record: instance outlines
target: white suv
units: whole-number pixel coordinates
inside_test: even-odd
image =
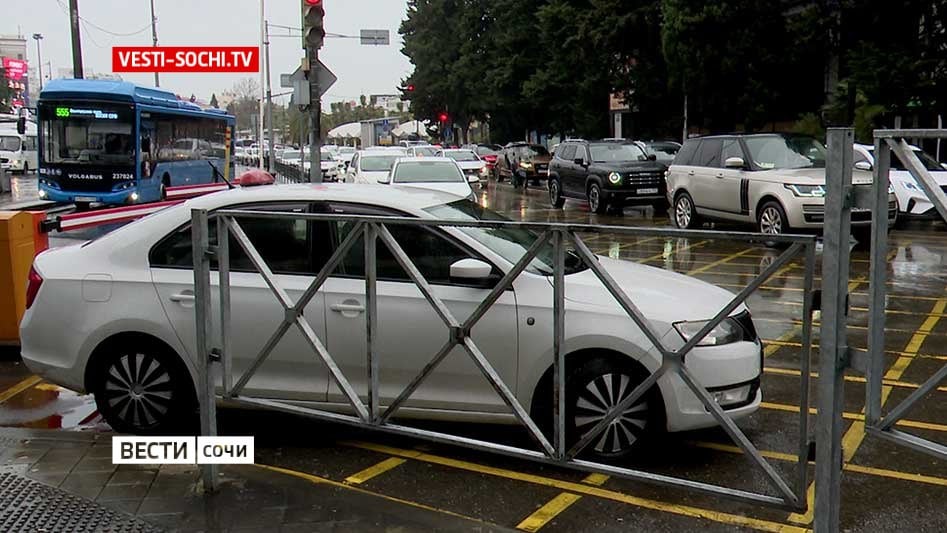
[[[178,431],[195,413],[196,343],[190,221],[192,208],[265,210],[464,220],[505,220],[499,215],[453,195],[422,189],[350,184],[316,187],[306,184],[237,189],[194,199],[128,225],[92,242],[46,251],[37,257],[29,278],[27,310],[21,324],[22,356],[29,368],[51,382],[79,391],[91,391],[103,416],[118,432],[147,433]],[[661,355],[579,257],[570,253],[566,261],[566,295],[567,432],[574,442],[661,365]],[[549,243],[473,328],[472,337],[494,369],[541,426],[551,424],[553,331],[551,270],[553,248]],[[462,319],[470,315],[538,237],[524,229],[440,228],[391,224],[389,230],[453,314]],[[392,402],[446,341],[449,333],[433,308],[384,245],[377,246],[378,351],[381,404]],[[697,279],[639,264],[599,256],[598,261],[624,289],[669,349],[678,349],[733,298],[733,294]],[[760,405],[761,345],[746,307],[741,305],[686,356],[685,366],[731,416],[739,418],[756,411]],[[367,391],[366,363],[364,253],[361,237],[304,310],[310,325],[356,391]],[[355,224],[343,222],[248,218],[239,222],[290,297],[297,299]],[[516,419],[464,351],[456,347],[407,401],[399,416],[443,420],[514,423]],[[717,425],[715,419],[676,373],[666,373],[650,391],[589,445],[599,455],[613,457],[627,453],[643,434],[657,430],[681,431]],[[325,367],[296,328],[289,330],[247,385],[244,393],[349,413],[350,406]],[[236,241],[230,244],[233,368],[236,377],[245,371],[284,318],[283,309]]]
[[[788,233],[794,230],[821,230],[825,217],[825,147],[813,137],[783,134],[756,134],[716,136],[687,139],[667,171],[668,199],[672,206],[673,220],[679,228],[696,228],[705,219],[729,220],[754,224],[759,232],[770,234]],[[854,208],[851,215],[853,235],[860,241],[866,240],[870,231],[871,213],[869,209]],[[852,182],[857,187],[870,187],[873,178],[869,172],[853,170]],[[897,203],[893,192],[889,197],[888,220],[894,220],[897,213]]]
[[[898,200],[899,214],[906,217],[929,218],[940,218],[930,199],[896,154],[891,151],[889,176],[890,184]],[[919,147],[910,146],[914,153],[942,189],[947,190],[947,166],[938,162],[935,158],[922,151]],[[875,163],[873,145],[855,144],[854,165],[871,171]]]

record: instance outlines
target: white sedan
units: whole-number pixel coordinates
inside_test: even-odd
[[[470,185],[479,183],[479,177],[465,174],[453,159],[445,157],[415,157],[413,158],[401,158],[397,160],[388,176],[379,180],[379,182],[398,186],[424,188],[440,191],[472,200],[477,200]]]
[[[926,218],[939,216],[927,195],[897,155],[892,150],[890,160],[889,181],[898,201],[899,213],[911,217]],[[939,186],[947,190],[947,167],[917,147],[911,146],[912,150],[924,166],[928,170]],[[874,149],[873,145],[855,144],[854,160],[856,168],[863,170],[872,170],[875,161],[874,156]]]
[[[463,199],[427,189],[342,184],[318,188],[307,184],[237,189],[194,199],[164,210],[87,243],[45,251],[36,258],[30,273],[26,311],[21,324],[22,357],[28,367],[48,381],[81,392],[93,392],[101,415],[120,433],[167,433],[194,426],[197,364],[190,221],[192,208],[312,212],[467,220],[500,220],[504,217]],[[567,437],[574,442],[661,365],[661,356],[579,257],[570,253],[566,262],[566,294]],[[543,428],[551,423],[553,326],[552,309],[552,246],[548,244],[474,327],[472,337],[499,375]],[[456,317],[467,318],[537,237],[524,229],[440,228],[390,225],[390,231]],[[381,404],[389,404],[439,349],[448,335],[442,321],[384,245],[378,246],[377,295]],[[677,349],[732,298],[731,293],[697,279],[647,266],[599,256],[600,263],[624,289],[669,348]],[[741,306],[686,356],[684,365],[732,417],[744,417],[760,406],[761,345],[746,307]],[[364,254],[360,240],[304,310],[306,318],[356,391],[366,392]],[[239,222],[290,297],[297,299],[352,227],[353,223],[283,219],[244,219]],[[513,415],[462,349],[455,348],[399,411],[401,417],[476,422],[515,423]],[[621,457],[650,432],[688,430],[716,425],[715,419],[676,374],[664,374],[653,388],[591,443],[589,450],[600,457]],[[344,396],[297,329],[290,330],[244,389],[245,394],[342,412],[352,412]],[[232,338],[234,375],[244,373],[284,317],[283,309],[235,241],[231,253]]]
[[[345,181],[350,183],[371,184],[377,184],[379,179],[385,179],[389,174],[394,164],[402,155],[402,154],[386,150],[367,150],[356,153],[348,167],[345,174]]]
[[[466,176],[476,178],[469,181],[472,183],[481,183],[481,180],[486,180],[489,176],[489,171],[485,161],[480,158],[473,150],[467,149],[448,149],[441,151],[438,155],[452,159],[457,163]]]

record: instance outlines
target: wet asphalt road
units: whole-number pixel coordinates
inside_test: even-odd
[[[355,476],[352,485],[503,526],[546,531],[668,531],[683,530],[731,531],[735,529],[786,530],[809,527],[806,517],[784,511],[730,502],[677,488],[662,488],[620,479],[591,479],[580,473],[458,448],[395,437],[284,415],[223,409],[220,415],[222,432],[257,436],[257,461],[343,481],[366,469],[378,475]],[[947,495],[947,464],[863,434],[856,420],[864,405],[864,385],[854,372],[846,383],[846,472],[843,485],[842,527],[851,531],[944,531],[947,526],[941,503]],[[886,408],[892,407],[947,362],[947,238],[943,223],[922,223],[891,233],[886,374],[891,386]],[[764,407],[738,424],[778,471],[791,480],[798,441],[803,264],[797,260],[782,270],[747,300],[767,349],[763,381]],[[604,235],[587,240],[594,252],[692,275],[737,292],[773,261],[781,250],[713,240],[619,237]],[[666,436],[640,456],[621,465],[739,489],[775,493],[760,470],[745,457],[721,429]],[[0,396],[0,425],[88,431],[105,430],[90,399],[42,382],[28,383],[29,374],[10,352],[0,364],[0,392],[20,384],[21,391]],[[481,203],[514,219],[619,225],[667,226],[667,218],[648,209],[625,208],[623,215],[591,215],[585,203],[569,200],[563,210],[551,209],[541,187],[516,192],[507,184],[492,184],[479,195]],[[852,257],[849,345],[857,349],[866,347],[868,255],[857,248]],[[909,413],[904,430],[947,443],[947,389],[938,390]],[[450,424],[423,424],[428,428],[532,448],[526,433],[512,427]],[[818,369],[818,356],[813,353],[813,368]],[[818,344],[818,322],[813,341]]]

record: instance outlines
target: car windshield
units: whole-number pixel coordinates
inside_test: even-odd
[[[334,161],[335,159],[333,155],[329,152],[325,151],[321,151],[320,156],[320,161]]]
[[[288,151],[284,151],[282,155],[284,159],[301,159],[301,152],[299,151],[292,151],[286,150]]]
[[[470,161],[478,161],[479,159],[473,151],[467,150],[462,150],[458,151],[448,151],[444,153],[444,155],[456,161],[461,161],[465,162]]]
[[[463,227],[458,229],[513,264],[518,262],[538,237],[534,232],[517,227],[493,228]],[[424,210],[434,218],[448,220],[479,221],[511,221],[504,216],[465,199],[428,208]],[[531,261],[526,270],[535,274],[547,276],[552,275],[554,270],[554,249],[552,243],[548,242],[540,248],[535,258]],[[568,251],[565,260],[565,275],[585,270],[587,267],[573,251]]]
[[[606,143],[600,144],[591,144],[590,147],[592,161],[597,162],[616,162],[639,161],[646,159],[647,157],[640,147],[634,144]]]
[[[433,156],[437,153],[437,149],[433,147],[416,147],[413,149],[415,156],[421,156],[426,157]]]
[[[371,172],[386,172],[390,171],[394,164],[398,159],[399,155],[363,155],[360,161],[360,167],[362,171]]]
[[[0,150],[15,152],[20,150],[20,146],[21,142],[19,137],[15,136],[9,136],[5,135],[0,137]]]
[[[355,148],[351,147],[341,147],[338,151],[339,154],[344,154],[348,155],[349,154],[353,154],[356,152]]]
[[[799,136],[766,135],[745,137],[745,141],[751,157],[755,165],[763,170],[776,169],[817,168],[824,168],[826,159],[826,149],[819,141],[811,137]]]
[[[455,163],[446,161],[410,161],[401,163],[396,167],[393,179],[393,183],[430,183],[428,182],[440,183],[461,182],[466,183],[466,181]]]
[[[530,145],[524,148],[524,157],[529,158],[540,156],[545,156],[550,155],[546,148],[540,145]]]
[[[931,156],[920,150],[913,150],[914,154],[921,162],[927,171],[945,171],[945,168]],[[892,150],[890,160],[890,168],[893,170],[907,171],[907,168],[897,155]],[[873,150],[869,150],[869,152],[874,159],[874,154]]]

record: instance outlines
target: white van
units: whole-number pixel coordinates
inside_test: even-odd
[[[25,134],[19,134],[14,125],[10,125],[4,124],[0,131],[0,165],[6,171],[26,173],[38,169],[38,151],[36,126],[28,122]]]

